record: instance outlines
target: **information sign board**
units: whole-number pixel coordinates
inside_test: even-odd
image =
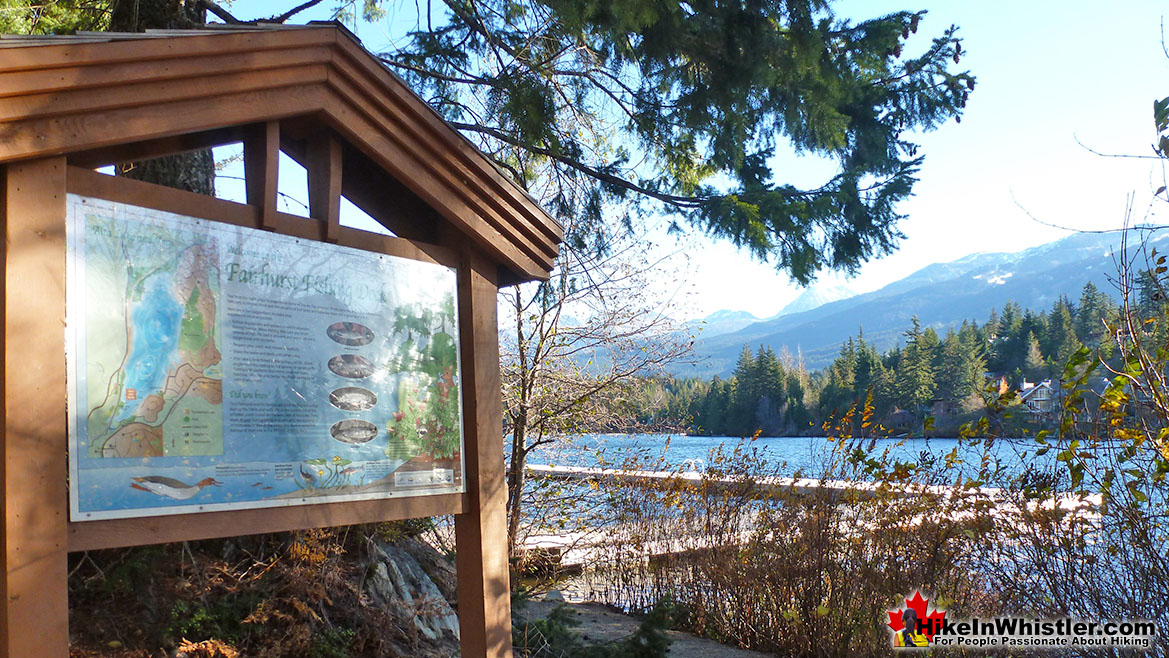
[[[462,425],[455,271],[449,267],[71,194],[67,201],[67,347],[69,398],[71,520],[77,521],[463,492]]]

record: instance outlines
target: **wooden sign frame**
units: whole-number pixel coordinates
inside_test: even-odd
[[[14,57],[0,49],[0,135],[0,202],[5,230],[3,295],[5,352],[0,452],[4,516],[0,540],[0,654],[17,658],[63,658],[68,655],[67,552],[238,535],[386,521],[453,513],[455,521],[462,656],[511,656],[511,641],[497,311],[498,287],[548,275],[562,231],[535,203],[505,183],[489,163],[362,50],[345,30],[333,26],[158,38],[143,43],[67,41]],[[66,195],[71,193],[454,267],[457,273],[464,430],[465,493],[74,523],[68,521],[65,329]],[[202,81],[185,86],[169,78],[189,76],[200,56],[217,58],[217,67],[291,64],[286,85],[298,85],[302,113],[274,110],[267,95],[241,101],[212,123],[192,132],[187,115],[157,115],[173,96],[187,104],[191,88],[211,89]],[[244,145],[247,203],[236,203],[94,172],[95,166],[142,159],[237,142]],[[279,151],[296,159],[308,172],[310,219],[279,212],[276,206]],[[342,194],[400,237],[390,237],[340,226],[339,209]],[[128,117],[126,108],[108,106],[118,82],[146,87],[141,121]],[[101,89],[61,87],[66,67],[91,66],[114,78]],[[236,76],[223,93],[238,95],[245,84],[265,84],[275,73]],[[134,79],[116,78],[118,66],[134,71]],[[343,92],[354,94],[346,103],[328,97]],[[426,163],[412,173],[409,157]],[[396,119],[374,126],[386,111]],[[140,82],[155,70],[158,83]],[[46,101],[44,88],[57,89]]]

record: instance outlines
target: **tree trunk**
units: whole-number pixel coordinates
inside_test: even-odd
[[[158,184],[208,196],[214,196],[214,182],[215,172],[213,155],[209,149],[163,157],[139,162],[123,163],[117,167],[118,175],[150,183]]]
[[[523,306],[518,287],[513,292],[512,302],[515,310],[515,329],[518,363],[517,377],[519,381],[518,394],[515,409],[510,415],[512,422],[512,445],[508,486],[507,516],[508,522],[508,555],[512,558],[517,557],[518,534],[521,520],[522,498],[527,449],[526,436],[528,412],[530,372],[527,356],[528,343],[525,339]]]
[[[201,27],[206,24],[206,12],[198,0],[114,0],[111,7],[110,32],[143,32],[148,29],[187,29]]]
[[[117,175],[214,197],[214,181],[215,173],[214,160],[210,149],[154,159],[141,162],[121,163],[117,168]],[[111,7],[110,32],[143,32],[149,29],[193,29],[206,25],[206,11],[197,0],[115,0]]]
[[[526,432],[526,423],[522,417],[517,419],[513,426],[513,433],[511,466],[508,481],[508,500],[507,505],[508,527],[508,554],[513,558],[517,556],[518,533],[520,527],[526,458],[527,451],[525,446]]]

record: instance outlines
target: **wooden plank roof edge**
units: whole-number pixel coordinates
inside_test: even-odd
[[[329,83],[334,92],[367,118],[375,126],[380,126],[382,131],[420,155],[419,165],[428,169],[436,176],[448,180],[452,189],[467,188],[463,196],[492,227],[529,252],[529,256],[538,261],[547,261],[550,266],[557,254],[557,236],[548,234],[546,227],[542,230],[526,213],[532,203],[500,194],[500,188],[479,176],[481,170],[469,165],[465,158],[451,157],[451,148],[441,148],[442,136],[435,133],[432,126],[412,120],[417,116],[416,111],[396,105],[394,97],[377,98],[375,92],[342,70],[335,77],[330,71]],[[508,220],[516,212],[528,220],[517,222]],[[340,64],[335,68],[343,68],[345,64]]]
[[[43,106],[50,109],[38,112],[37,116],[42,119],[74,115],[80,112],[99,112],[172,103],[209,97],[209,89],[214,89],[214,96],[226,96],[230,94],[251,93],[288,87],[302,87],[308,84],[324,84],[327,80],[327,65],[320,63],[304,63],[278,68],[243,69],[233,72],[233,77],[225,81],[221,77],[211,73],[191,74],[175,79],[133,80],[123,86],[101,85],[90,89],[83,103],[71,104],[70,95],[57,91],[0,99],[0,123],[19,121],[21,108],[50,97],[54,102],[42,102]]]
[[[532,213],[528,218],[545,231],[558,242],[563,236],[564,226],[542,207],[534,197],[518,185],[509,177],[465,135],[449,125],[436,109],[419,97],[402,78],[377,56],[366,49],[358,41],[351,44],[361,51],[366,58],[357,57],[355,53],[344,48],[344,42],[339,42],[343,52],[350,60],[363,68],[372,78],[383,77],[379,81],[383,89],[390,91],[397,100],[418,112],[429,116],[433,133],[443,137],[465,162],[481,170],[485,180],[489,180],[497,187],[504,187],[514,194],[522,197],[533,208],[538,209],[538,213]],[[470,157],[468,150],[475,155]]]
[[[466,192],[453,185],[449,174],[419,161],[400,135],[389,132],[376,131],[363,141],[356,137],[363,132],[354,125],[376,125],[358,109],[351,106],[339,95],[331,95],[338,107],[325,109],[326,116],[337,132],[351,142],[364,141],[369,151],[360,150],[379,168],[399,181],[466,235],[473,242],[517,273],[525,280],[546,279],[554,264],[552,257],[534,258],[530,249],[491,223],[479,212],[478,201],[468,199]],[[489,238],[490,233],[504,238],[498,242]]]
[[[0,33],[0,43],[8,43],[19,46],[32,44],[45,45],[56,43],[103,42],[126,40],[195,36],[209,34],[286,31],[306,29],[335,28],[347,34],[356,41],[360,42],[359,38],[340,21],[312,21],[307,24],[289,24],[258,22],[233,24],[219,23],[208,23],[201,28],[179,29],[148,29],[143,32],[86,31],[82,30],[70,35],[48,34],[14,34]]]
[[[542,252],[540,273],[521,265],[517,272],[525,277],[542,278],[558,251],[564,228],[530,195],[506,175],[471,140],[444,121],[437,111],[415,94],[403,80],[375,55],[364,48],[356,36],[339,24],[329,23],[300,26],[225,27],[212,29],[144,34],[116,34],[102,43],[87,37],[54,37],[23,45],[37,47],[35,57],[19,57],[10,49],[0,48],[0,78],[4,72],[81,69],[113,63],[140,61],[163,61],[214,54],[258,52],[302,47],[306,45],[333,47],[334,53],[327,66],[337,68],[341,60],[348,62],[347,71],[336,70],[338,75],[363,77],[374,91],[385,95],[384,102],[397,106],[419,134],[436,142],[437,152],[456,167],[452,191],[468,188],[458,194],[471,193],[484,214],[501,214],[510,229],[525,237],[517,242],[518,235],[506,238],[519,247],[524,242]],[[160,40],[172,37],[183,40],[181,47]],[[148,40],[150,45],[133,43],[139,40]],[[91,149],[101,144],[83,145]]]
[[[156,59],[188,58],[195,55],[216,55],[302,47],[306,45],[335,45],[337,31],[324,26],[311,30],[207,31],[197,31],[182,37],[150,37],[140,34],[128,35],[124,38],[99,40],[86,37],[58,36],[39,42],[14,44],[0,50],[0,71],[45,70],[83,66],[99,66],[110,63]],[[182,48],[168,53],[151,52],[169,38],[183,40]],[[35,48],[37,58],[33,60],[12,61],[18,51]],[[225,42],[233,36],[238,43]]]
[[[63,97],[94,89],[111,89],[115,86],[128,87],[157,82],[190,80],[199,77],[217,77],[229,73],[244,73],[258,71],[279,71],[307,65],[330,65],[332,49],[329,45],[322,44],[288,49],[268,49],[249,51],[249,58],[237,58],[238,53],[210,54],[197,59],[174,59],[164,68],[156,70],[133,61],[109,62],[87,67],[84,74],[76,77],[48,75],[39,70],[0,71],[0,104],[26,97],[52,95]]]
[[[519,275],[520,280],[546,279],[551,266],[551,259],[541,262],[525,254],[518,243],[508,239],[498,250],[475,224],[482,221],[481,217],[473,212],[464,218],[457,207],[448,207],[447,201],[457,197],[460,204],[467,204],[464,194],[456,188],[448,187],[446,193],[436,190],[436,194],[428,194],[432,207],[447,208],[447,219],[462,227],[473,242],[493,253],[498,260]],[[324,112],[326,116],[332,114],[327,110],[330,104],[344,102],[322,83],[314,85],[287,88],[295,91],[296,101],[310,101],[305,105],[290,104],[281,106],[288,113],[289,118],[313,112]],[[177,109],[191,103],[202,103],[218,101],[201,97],[196,99],[172,101],[164,104],[168,109],[161,114],[172,114],[185,117],[191,125],[183,125],[182,130],[189,132],[199,132],[215,128],[219,123],[207,124],[201,123],[197,120],[204,113]],[[112,146],[121,142],[115,136],[93,142],[94,147]],[[273,118],[269,112],[258,114],[254,113],[247,123],[266,118]],[[241,95],[237,93],[215,98],[220,99],[245,98],[254,92],[245,92]],[[168,130],[155,136],[153,131],[141,133],[145,136],[163,138],[170,136],[173,131]],[[245,110],[249,103],[232,102],[228,105],[241,111]],[[380,167],[391,172],[396,171],[392,162],[383,162]],[[321,100],[313,102],[307,94],[309,90],[316,91]],[[401,180],[410,176],[408,169],[394,173]],[[383,134],[380,139],[393,140],[395,135]],[[343,115],[329,117],[335,122],[341,122]],[[120,114],[126,110],[115,110],[112,114]],[[50,153],[59,151],[50,146]],[[160,114],[152,111],[152,115]]]
[[[491,183],[491,187],[509,197],[523,197],[519,204],[510,204],[543,232],[554,243],[563,238],[563,226],[528,193],[507,176],[471,140],[448,124],[436,110],[416,95],[405,82],[376,55],[365,48],[358,37],[339,22],[312,22],[307,25],[209,25],[206,29],[186,30],[163,30],[144,33],[85,33],[81,36],[38,36],[31,42],[23,42],[24,46],[55,46],[59,48],[80,45],[103,46],[112,43],[126,43],[128,48],[100,57],[72,57],[65,53],[54,61],[22,66],[5,65],[0,58],[0,71],[16,71],[30,68],[39,69],[85,65],[103,65],[119,61],[142,60],[142,54],[131,42],[138,40],[158,40],[172,37],[186,39],[201,37],[215,41],[195,50],[209,54],[260,50],[255,43],[224,50],[219,38],[225,36],[263,36],[296,34],[301,39],[306,31],[320,32],[319,42],[338,45],[351,58],[375,78],[381,77],[382,87],[402,100],[401,91],[406,93],[404,102],[417,112],[428,114],[431,120],[442,127],[437,133],[467,163],[479,171],[481,177]],[[184,51],[158,58],[189,57],[192,53],[191,44],[184,44]],[[279,49],[303,44],[277,42],[260,45]],[[104,36],[101,41],[93,40],[98,35]]]
[[[43,157],[124,145],[131,142],[146,141],[193,133],[199,133],[231,126],[283,119],[323,111],[329,91],[322,82],[301,85],[283,86],[265,90],[230,93],[218,96],[183,99],[141,107],[117,109],[92,115],[74,113],[67,119],[73,132],[87,133],[94,125],[102,128],[90,134],[83,146],[63,144],[58,140],[47,140],[42,133],[14,135],[3,133],[4,139],[0,141],[0,164],[31,158]],[[59,117],[34,117],[7,124],[22,124],[35,130],[42,130],[66,121]],[[111,128],[121,121],[135,121],[136,131],[133,140],[127,140],[124,135]],[[225,110],[232,118],[229,123],[209,114],[212,105]],[[4,147],[12,147],[5,157]]]

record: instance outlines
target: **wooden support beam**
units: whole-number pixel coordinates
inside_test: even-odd
[[[103,175],[87,169],[68,167],[69,192],[184,215],[199,217],[252,228],[260,228],[259,211],[256,207],[126,178]],[[430,242],[386,236],[348,227],[340,227],[338,244],[345,246],[454,267],[458,265],[458,250],[437,246],[438,237],[434,231],[430,232]],[[283,213],[276,213],[276,232],[299,238],[324,241],[323,225],[311,219]]]
[[[424,202],[400,182],[354,148],[347,148],[342,144],[342,195],[397,237],[436,245],[440,239],[440,229],[448,223],[435,209]],[[287,122],[283,125],[281,150],[308,171],[310,162],[308,150],[303,141],[288,137]],[[294,119],[290,123],[302,133],[308,132],[300,121]]]
[[[91,169],[123,162],[134,162],[205,149],[243,141],[244,132],[241,128],[235,126],[227,128],[188,134],[68,154],[69,165]]]
[[[244,141],[245,186],[247,203],[261,208],[261,227],[270,230],[275,229],[276,225],[280,143],[280,130],[278,121],[269,121],[261,125],[253,127]]]
[[[4,182],[5,256],[4,295],[4,417],[2,450],[3,531],[3,585],[0,600],[0,655],[12,658],[64,658],[68,655],[66,433],[66,414],[62,405],[66,397],[65,363],[62,346],[65,306],[65,267],[66,163],[63,156],[8,165]]]
[[[349,525],[361,523],[376,523],[456,513],[464,508],[461,494],[454,493],[426,496],[407,496],[386,499],[303,505],[278,508],[247,509],[195,514],[77,522],[68,524],[68,549],[73,552],[120,547],[206,539]]]
[[[466,469],[467,511],[455,517],[461,655],[465,658],[508,658],[512,655],[511,640],[509,572],[507,548],[501,390],[498,341],[496,264],[475,251],[467,250],[458,271],[459,323],[462,369],[464,440],[463,454]]]
[[[346,149],[344,168],[343,193],[345,197],[397,236],[428,243],[439,243],[440,229],[448,222],[438,213],[399,181],[376,165],[362,154],[353,149]]]
[[[309,212],[310,217],[325,222],[326,228],[326,242],[337,243],[340,233],[340,225],[339,220],[342,183],[342,153],[341,144],[330,134],[315,135],[309,140],[306,169],[308,178]]]

